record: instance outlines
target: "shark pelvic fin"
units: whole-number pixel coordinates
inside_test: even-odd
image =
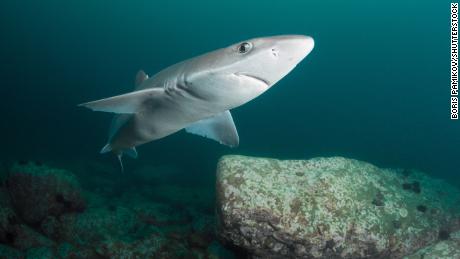
[[[108,142],[110,143],[111,141],[115,136],[118,132],[120,128],[124,125],[131,119],[133,115],[131,114],[115,114],[113,118],[109,129],[108,136]]]
[[[109,143],[107,144],[101,149],[100,153],[102,154],[107,153],[112,151],[112,148],[110,144]]]
[[[132,147],[132,148],[125,149],[123,150],[123,154],[125,154],[131,157],[132,158],[136,159],[138,156],[137,152],[135,148],[136,147]]]
[[[164,88],[148,88],[148,89],[136,91],[130,93],[99,100],[80,104],[78,106],[86,107],[94,111],[110,112],[114,113],[125,114],[130,114],[137,113],[141,108],[145,101],[152,99],[164,93]]]
[[[220,143],[231,147],[235,147],[239,145],[239,137],[232,117],[230,111],[226,111],[209,118],[201,120],[192,124],[185,128],[186,132],[212,139]]]

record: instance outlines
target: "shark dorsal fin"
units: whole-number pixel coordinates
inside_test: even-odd
[[[143,83],[143,82],[149,78],[149,77],[143,70],[139,70],[136,75],[135,80],[135,87],[137,87]]]

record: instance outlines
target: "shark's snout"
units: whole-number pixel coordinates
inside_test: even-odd
[[[285,35],[281,36],[275,36],[250,40],[253,44],[255,51],[254,57],[250,52],[247,61],[240,61],[236,63],[240,68],[243,63],[245,64],[245,70],[240,70],[236,72],[245,72],[246,75],[250,75],[254,78],[263,79],[262,81],[266,82],[269,87],[273,85],[286,75],[311,52],[314,47],[314,42],[313,37],[301,35]]]
[[[282,38],[278,40],[276,45],[279,49],[280,58],[285,58],[289,61],[295,64],[299,63],[302,60],[313,50],[314,46],[314,40],[311,36],[297,35],[290,35],[288,36],[282,36]]]
[[[309,36],[301,36],[298,43],[304,51],[304,57],[306,56],[313,50],[315,43],[313,38]]]

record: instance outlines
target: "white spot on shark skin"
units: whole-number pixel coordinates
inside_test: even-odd
[[[169,67],[150,77],[142,70],[138,72],[135,78],[136,88],[133,92],[96,101],[86,103],[79,105],[95,111],[111,112],[117,114],[111,129],[107,147],[104,151],[111,151],[120,156],[124,153],[132,153],[133,148],[142,144],[165,137],[182,129],[186,128],[188,132],[209,138],[227,146],[237,146],[239,142],[238,134],[229,110],[244,104],[262,94],[285,76],[312,51],[315,42],[311,37],[300,35],[284,35],[270,37],[256,38],[237,43],[179,63]]]

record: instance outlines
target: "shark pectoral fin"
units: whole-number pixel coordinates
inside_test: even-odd
[[[86,107],[94,111],[110,112],[114,113],[125,114],[130,114],[137,113],[141,108],[142,104],[147,100],[155,97],[165,92],[163,88],[150,88],[148,89],[142,90],[129,93],[95,101],[79,104],[78,106]]]
[[[204,119],[194,123],[185,128],[186,132],[194,134],[215,140],[222,144],[232,147],[238,146],[239,142],[239,137],[232,117],[230,111],[226,111],[210,118]]]

